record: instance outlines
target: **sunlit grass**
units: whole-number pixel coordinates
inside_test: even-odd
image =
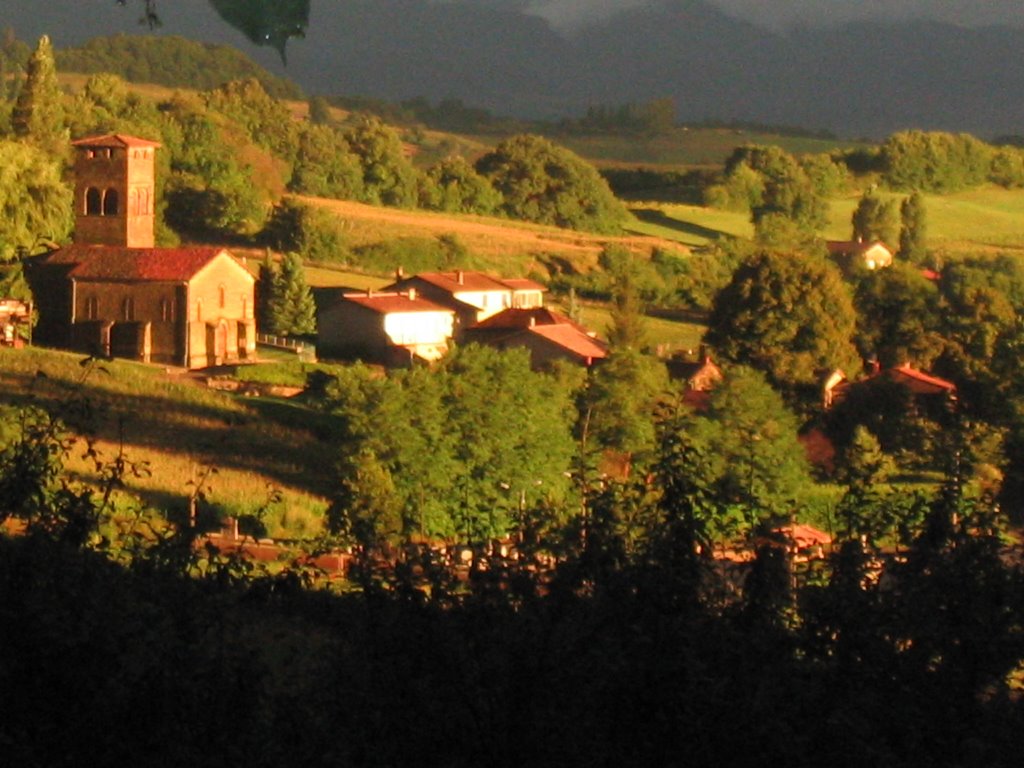
[[[126,476],[126,491],[162,512],[182,513],[200,483],[206,505],[225,514],[250,514],[264,507],[275,491],[281,500],[271,507],[268,518],[278,536],[318,532],[330,483],[331,455],[308,429],[298,428],[282,419],[267,418],[251,402],[206,388],[186,373],[167,373],[161,368],[121,360],[82,365],[82,355],[37,349],[0,349],[0,402],[16,405],[36,405],[63,416],[74,402],[88,403],[88,411],[78,408],[68,420],[82,436],[93,435],[101,463],[108,463],[121,452],[140,472]],[[94,458],[84,454],[84,441],[80,440],[69,456],[67,467],[72,476],[94,481],[98,470]]]

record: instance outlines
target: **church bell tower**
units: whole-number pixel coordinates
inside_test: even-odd
[[[152,248],[154,244],[155,204],[155,152],[160,143],[121,134],[111,134],[75,141],[75,242],[79,244],[115,246],[134,248]]]

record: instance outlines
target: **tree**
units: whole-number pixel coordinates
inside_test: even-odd
[[[807,172],[795,158],[780,148],[773,146],[746,145],[736,149],[726,162],[722,183],[711,194],[712,200],[721,200],[731,207],[750,210],[753,222],[760,232],[763,221],[782,217],[790,222],[802,234],[817,232],[825,223],[828,209],[827,203],[816,187],[822,180],[813,181]]]
[[[631,465],[637,458],[644,459],[653,450],[656,442],[655,413],[658,404],[670,388],[664,364],[658,359],[642,353],[639,349],[627,346],[614,349],[593,372],[583,399],[581,431],[585,431],[587,442],[626,456]]]
[[[889,245],[896,243],[899,230],[899,223],[895,201],[886,201],[872,191],[867,191],[861,198],[852,216],[853,239],[862,242],[872,242],[878,240]]]
[[[361,114],[345,134],[345,138],[352,152],[358,158],[362,171],[362,185],[361,200],[368,203],[410,208],[416,201],[417,173],[405,156],[402,143],[397,133],[378,118]]]
[[[344,369],[330,389],[326,405],[339,422],[340,488],[331,515],[334,528],[351,530],[356,524],[377,526],[376,517],[401,521],[375,533],[393,540],[419,536],[454,539],[477,543],[506,535],[520,527],[525,505],[536,504],[541,497],[555,502],[569,489],[566,477],[573,453],[571,392],[553,377],[531,371],[526,350],[501,351],[472,345],[459,350],[434,370],[418,367],[381,377],[360,366]]]
[[[441,211],[465,213],[491,214],[497,209],[501,201],[501,197],[486,178],[477,173],[473,166],[460,156],[447,158],[429,169],[423,178],[419,198],[421,207]]]
[[[626,349],[641,350],[646,342],[644,309],[637,284],[637,277],[632,255],[628,251],[609,245],[602,254],[602,262],[609,264],[612,281],[612,298],[611,323],[608,333],[608,341],[613,349]]]
[[[31,250],[37,246],[40,240],[61,241],[69,234],[72,222],[72,191],[62,180],[60,163],[48,156],[41,150],[25,144],[0,140],[0,208],[4,213],[0,218],[0,261],[10,261],[21,248]]]
[[[44,35],[40,39],[36,48],[28,62],[26,76],[12,114],[12,125],[15,135],[28,141],[53,156],[64,157],[68,148],[68,137],[65,123],[64,98],[57,81],[56,68],[53,51],[49,38]]]
[[[316,309],[311,290],[305,281],[305,275],[299,255],[287,252],[282,258],[278,282],[270,312],[275,333],[286,335],[308,335],[316,332]]]
[[[715,298],[706,339],[724,359],[753,367],[764,372],[775,385],[785,389],[816,388],[820,371],[838,367],[854,371],[858,366],[858,354],[851,341],[854,334],[856,317],[850,292],[838,269],[823,257],[761,250],[738,267],[731,281]]]
[[[927,216],[924,199],[920,192],[916,191],[902,201],[900,208],[900,215],[901,223],[899,237],[899,255],[905,260],[913,264],[923,264],[927,254]]]
[[[695,482],[709,489],[718,511],[709,529],[718,538],[743,531],[751,532],[758,522],[773,517],[786,517],[811,483],[804,452],[797,439],[799,425],[796,418],[783,402],[781,396],[770,387],[762,373],[745,366],[730,366],[722,382],[712,391],[707,412],[690,414],[679,428],[687,434],[690,456],[685,467],[677,470],[692,475]]]
[[[865,273],[858,285],[856,295],[858,345],[865,356],[876,356],[883,368],[910,362],[919,367],[928,368],[943,350],[945,342],[942,332],[942,316],[940,310],[940,295],[935,285],[920,274],[920,270],[907,263],[894,263],[890,268]]]
[[[502,196],[501,211],[511,217],[538,223],[599,232],[615,231],[628,214],[621,202],[617,200],[596,169],[573,153],[539,136],[522,134],[505,140],[476,162],[476,170],[488,179]]]
[[[322,263],[344,261],[350,256],[341,220],[329,210],[286,198],[281,204],[275,207],[263,234],[266,243],[279,251],[294,251],[307,261]]]
[[[341,199],[360,199],[363,193],[363,169],[359,158],[354,154],[345,138],[334,128],[325,124],[312,124],[305,128],[299,138],[298,149],[289,187],[292,191],[304,194]]]
[[[271,97],[255,77],[242,80],[232,80],[205,94],[205,101],[208,108],[229,118],[233,126],[240,127],[253,142],[275,154],[279,158],[291,162],[295,157],[298,145],[298,127],[285,103]]]

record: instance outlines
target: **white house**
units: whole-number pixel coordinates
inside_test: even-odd
[[[384,289],[390,291],[402,291],[414,289],[425,298],[454,310],[458,316],[461,327],[467,328],[505,309],[538,307],[543,305],[544,286],[524,278],[505,279],[492,277],[480,272],[457,270],[449,272],[430,272],[404,277],[400,270],[396,275],[396,281]]]
[[[414,287],[406,291],[318,292],[317,312],[318,334],[317,348],[319,355],[361,359],[391,365],[406,365],[415,360],[435,361],[445,354],[454,329],[455,311],[421,297]]]

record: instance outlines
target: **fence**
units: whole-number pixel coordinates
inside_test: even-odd
[[[292,351],[301,359],[305,361],[316,361],[316,349],[314,345],[292,337],[267,334],[257,334],[256,339],[257,343],[265,346]]]

